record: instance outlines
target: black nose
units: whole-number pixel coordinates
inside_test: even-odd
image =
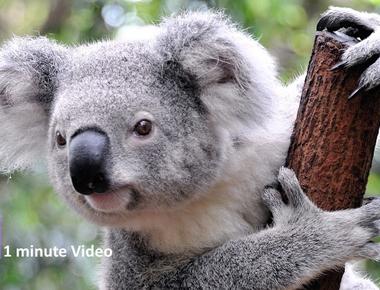
[[[87,130],[77,134],[71,139],[69,147],[69,167],[72,183],[76,191],[82,194],[101,193],[107,191],[109,184],[106,173],[106,159],[108,152],[109,142],[106,134],[95,130]]]

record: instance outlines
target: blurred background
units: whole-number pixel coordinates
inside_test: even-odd
[[[229,0],[121,0],[117,1],[97,0],[0,0],[0,42],[14,35],[45,35],[68,44],[76,44],[103,39],[121,38],[134,32],[136,27],[157,22],[164,16],[186,9],[204,10],[211,8],[218,8],[222,9],[251,33],[275,55],[280,65],[281,78],[286,82],[306,69],[312,45],[316,23],[319,15],[331,5],[352,7],[359,10],[365,10],[380,13],[380,0],[329,1],[325,0]],[[42,167],[38,172],[31,174],[19,174],[0,176],[0,215],[3,219],[3,245],[9,244],[13,249],[17,247],[67,247],[81,245],[100,245],[101,231],[80,218],[59,199],[48,184],[47,174]],[[98,259],[94,258],[69,258],[0,258],[0,289],[6,290],[27,289],[49,290],[62,289],[95,289],[96,273]],[[375,154],[375,161],[366,192],[372,194],[380,193],[380,163]],[[380,264],[369,263],[365,264],[373,279],[380,281]]]

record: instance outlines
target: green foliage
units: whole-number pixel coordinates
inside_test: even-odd
[[[79,43],[106,38],[121,37],[123,33],[131,33],[127,28],[157,22],[162,17],[183,9],[204,9],[210,7],[223,9],[251,33],[277,57],[282,68],[280,72],[284,80],[290,80],[295,74],[303,72],[306,68],[312,46],[316,22],[320,14],[330,5],[345,5],[361,10],[380,11],[380,0],[329,1],[325,0],[312,1],[302,0],[208,0],[117,0],[113,1],[101,0],[0,0],[0,40],[5,40],[13,34],[19,35],[32,34],[45,34],[64,43]],[[11,178],[4,176],[0,185],[0,213],[4,218],[3,245],[9,244],[13,249],[17,247],[68,247],[72,245],[99,245],[99,237],[96,227],[89,224],[67,207],[56,195],[48,184],[47,175],[42,173],[36,176],[15,175]],[[13,258],[0,259],[0,289],[8,290],[23,289],[95,289],[94,284],[98,259],[92,258]],[[372,194],[380,192],[380,176],[371,174],[367,191]],[[380,269],[378,264],[370,262],[368,267],[373,277],[380,279]]]
[[[15,248],[28,248],[32,245],[36,248],[51,248],[56,247],[69,249],[71,245],[75,246],[82,245],[90,246],[92,244],[99,245],[99,240],[96,228],[84,221],[65,206],[48,184],[46,174],[6,177],[2,183],[0,199],[1,211],[3,218],[3,245],[9,245],[12,258],[3,257],[0,261],[0,289],[80,289],[91,289],[91,285],[95,275],[94,267],[99,261],[94,258],[74,258],[71,254],[65,258],[17,258],[15,254]]]

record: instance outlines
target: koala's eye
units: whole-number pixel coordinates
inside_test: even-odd
[[[144,119],[137,122],[134,128],[134,131],[137,135],[144,136],[148,135],[151,132],[152,128],[152,122],[148,120]]]
[[[66,145],[66,140],[58,130],[56,133],[56,142],[58,146],[62,147]]]

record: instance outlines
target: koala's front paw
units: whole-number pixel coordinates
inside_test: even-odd
[[[274,227],[285,229],[291,234],[299,235],[303,239],[310,239],[310,241],[306,241],[312,248],[317,243],[321,243],[320,254],[330,256],[333,261],[341,263],[353,258],[368,258],[378,260],[380,259],[380,245],[374,243],[370,240],[380,234],[380,199],[376,198],[367,204],[359,208],[332,212],[327,212],[320,209],[312,203],[302,190],[296,177],[292,170],[285,168],[281,168],[278,177],[279,182],[288,200],[287,204],[284,202],[280,193],[275,188],[265,188],[263,195],[263,200],[273,214]]]
[[[352,97],[363,91],[369,90],[379,86],[380,82],[380,16],[377,14],[373,14],[364,12],[360,12],[347,8],[342,8],[332,7],[322,15],[317,25],[317,30],[321,31],[325,29],[329,31],[335,31],[340,30],[349,35],[359,38],[361,41],[347,49],[342,56],[342,61],[332,69],[353,67],[360,64],[369,64],[368,68],[363,73],[361,77],[357,89],[348,97]]]
[[[262,199],[272,213],[273,219],[275,225],[292,223],[296,223],[298,218],[305,216],[318,216],[322,211],[312,203],[303,191],[294,172],[288,168],[282,167],[279,171],[278,180],[284,192],[287,202],[284,201],[279,191],[271,187],[267,187],[264,191]]]

